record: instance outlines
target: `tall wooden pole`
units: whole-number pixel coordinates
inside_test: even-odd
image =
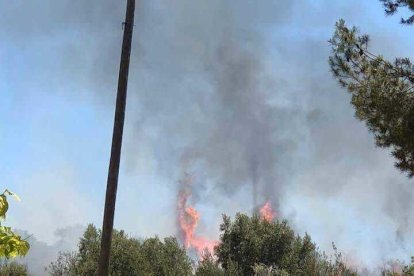
[[[115,115],[112,142],[110,161],[108,174],[104,213],[103,222],[100,257],[98,271],[98,276],[107,276],[108,274],[111,245],[117,189],[121,152],[126,103],[127,93],[127,88],[129,68],[131,48],[132,38],[134,23],[135,0],[127,0],[126,18],[124,24],[124,30],[118,85]]]

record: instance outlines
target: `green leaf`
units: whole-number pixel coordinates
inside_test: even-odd
[[[6,213],[8,210],[9,205],[8,204],[7,197],[3,194],[1,195],[0,196],[0,217],[1,219],[5,219],[6,215]]]

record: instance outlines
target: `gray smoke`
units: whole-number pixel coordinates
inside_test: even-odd
[[[194,178],[193,201],[205,204],[208,197],[219,212],[233,212],[231,203],[220,198],[233,199],[238,192],[248,190],[238,199],[249,208],[269,198],[282,215],[288,218],[298,231],[310,233],[323,249],[329,249],[333,240],[339,248],[372,266],[392,258],[406,258],[414,253],[412,229],[414,216],[412,184],[395,169],[388,151],[375,148],[373,138],[364,125],[354,118],[348,95],[334,82],[326,61],[330,53],[327,41],[332,33],[335,20],[342,17],[373,35],[374,51],[394,56],[408,54],[408,29],[395,29],[391,25],[399,21],[390,19],[390,26],[379,26],[384,17],[380,4],[362,4],[358,1],[269,1],[199,1],[183,0],[175,1],[138,1],[127,110],[127,134],[125,140],[126,165],[130,173],[146,160],[143,149],[150,149],[150,155],[155,161],[154,173],[170,180],[170,185],[174,187],[183,170],[188,170]],[[73,97],[93,94],[100,104],[112,108],[117,74],[124,8],[118,1],[44,1],[40,3],[19,0],[0,8],[0,34],[26,58],[28,70],[33,73],[24,80],[29,85],[43,85],[49,91],[58,91],[62,83],[73,89]],[[46,36],[55,38],[55,44],[43,43]],[[33,49],[49,55],[29,55]],[[21,95],[26,92],[22,86]]]
[[[69,252],[76,251],[79,240],[85,229],[85,227],[78,225],[64,228],[60,228],[55,231],[55,237],[58,239],[52,245],[38,240],[35,236],[30,235],[28,231],[16,231],[24,238],[29,237],[28,240],[30,244],[29,254],[22,259],[18,259],[18,261],[26,265],[27,265],[30,275],[39,276],[46,275],[45,269],[49,266],[51,262],[56,262],[59,252]]]
[[[142,117],[139,128],[149,127],[158,133],[153,144],[162,157],[161,171],[170,175],[178,169],[179,160],[191,153],[200,187],[195,189],[202,189],[209,182],[223,192],[230,194],[243,187],[251,190],[255,182],[255,189],[263,202],[265,195],[278,199],[274,195],[279,194],[290,166],[289,158],[295,149],[300,131],[286,126],[296,126],[302,115],[296,105],[277,102],[290,96],[277,92],[283,89],[283,80],[277,77],[267,59],[273,54],[264,37],[262,27],[271,28],[272,24],[283,24],[289,19],[288,12],[294,3],[290,1],[268,2],[257,4],[246,2],[236,7],[229,1],[212,1],[202,4],[186,1],[170,4],[163,3],[162,10],[153,9],[151,18],[163,18],[163,22],[137,22],[138,31],[142,36],[139,40],[144,53],[140,64],[151,64],[150,67],[140,68],[137,73],[140,77],[137,99],[141,106],[140,113],[150,115]],[[147,35],[147,28],[151,30]]]

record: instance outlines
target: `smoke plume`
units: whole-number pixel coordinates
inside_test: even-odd
[[[338,1],[296,1],[280,0],[248,1],[212,0],[208,1],[176,0],[137,1],[136,24],[131,64],[124,153],[126,169],[124,175],[140,172],[136,180],[127,184],[141,183],[127,190],[134,200],[147,191],[146,197],[158,199],[152,187],[165,187],[172,195],[164,197],[173,207],[183,187],[177,182],[187,170],[194,178],[191,188],[191,202],[205,220],[215,227],[220,213],[248,212],[270,200],[279,217],[287,218],[300,233],[308,232],[321,247],[328,250],[333,240],[340,249],[371,266],[392,258],[407,259],[414,251],[413,240],[414,205],[412,183],[397,171],[388,152],[375,147],[373,138],[364,125],[355,119],[348,95],[333,80],[326,60],[330,53],[327,41],[332,34],[334,23],[338,18],[344,18],[372,35],[373,51],[391,56],[409,56],[412,41],[407,30],[399,27],[396,20],[384,18],[381,6],[356,0]],[[16,97],[39,97],[34,87],[47,95],[56,94],[81,104],[88,98],[96,100],[96,110],[103,106],[112,115],[124,11],[125,6],[114,0],[92,1],[28,1],[18,0],[5,3],[0,10],[0,34],[10,47],[1,57],[14,57],[5,64],[11,68],[24,60],[26,71],[14,75],[12,70],[4,70],[7,81],[23,78],[25,82],[13,81]],[[136,202],[120,201],[119,216],[134,207],[134,216],[138,217]],[[150,183],[141,171],[159,177]],[[120,185],[120,200],[123,196],[124,185]],[[92,146],[95,140],[85,141]],[[138,207],[149,207],[146,202]],[[100,154],[96,159],[105,159]],[[139,210],[143,215],[148,210]]]

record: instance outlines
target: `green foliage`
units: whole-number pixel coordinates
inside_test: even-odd
[[[122,231],[114,231],[113,235],[110,265],[110,276],[116,276],[126,275],[181,276],[193,275],[200,276],[241,276],[245,275],[270,276],[294,276],[307,275],[312,276],[357,275],[344,265],[341,253],[336,253],[334,261],[329,260],[326,256],[317,250],[309,235],[303,237],[297,236],[285,221],[279,222],[271,222],[255,217],[250,217],[238,214],[233,222],[229,217],[224,216],[221,231],[220,242],[213,255],[207,251],[196,266],[186,254],[185,250],[180,246],[175,238],[166,238],[162,241],[158,238],[151,238],[141,241],[130,237]],[[61,253],[58,259],[49,266],[49,274],[59,276],[83,276],[96,275],[100,248],[100,233],[93,225],[89,225],[79,243],[78,251],[70,253]]]
[[[14,262],[10,262],[4,261],[0,264],[0,275],[5,276],[27,276],[28,274],[27,269],[25,265]]]
[[[414,276],[414,257],[411,258],[411,263],[409,265],[405,266],[403,272],[403,276]]]
[[[253,267],[254,275],[259,276],[289,276],[289,273],[285,270],[282,269],[282,270],[275,268],[271,266],[269,267],[262,264],[258,264]]]
[[[146,240],[142,243],[141,250],[143,257],[143,264],[148,265],[148,269],[151,275],[173,275],[180,276],[191,275],[192,269],[192,264],[184,249],[180,246],[175,238],[169,237],[170,238],[165,238],[163,242],[156,238],[151,238]]]
[[[28,252],[30,247],[28,241],[24,240],[18,235],[13,232],[10,227],[8,227],[0,226],[0,257],[13,258],[13,257],[22,256],[26,255]]]
[[[392,15],[397,12],[399,8],[403,7],[407,7],[410,11],[414,12],[414,0],[380,0],[383,4],[385,8],[385,10],[388,15]],[[407,19],[401,18],[401,23],[404,24],[413,24],[414,22],[414,15],[413,15]]]
[[[278,267],[282,267],[286,266],[287,258],[292,248],[295,238],[294,232],[289,228],[285,222],[275,224],[269,223],[257,217],[250,218],[245,215],[238,215],[233,223],[229,217],[224,216],[222,224],[219,229],[223,232],[221,236],[221,242],[217,249],[217,254],[219,262],[227,269],[229,260],[237,262],[244,274],[249,275],[253,274],[253,266],[259,262],[266,265],[273,265]]]
[[[11,258],[19,256],[25,256],[28,252],[30,247],[29,243],[18,235],[13,232],[10,227],[3,226],[0,222],[0,258]],[[10,195],[16,198],[16,200],[20,201],[19,197],[15,194],[7,190],[5,190],[3,194],[0,194],[0,219],[5,219],[7,211],[9,206],[6,195]]]
[[[198,276],[236,276],[243,275],[241,270],[238,265],[235,261],[229,261],[226,269],[223,269],[221,265],[217,260],[217,258],[209,253],[206,253],[203,257],[201,261],[199,261],[198,266],[197,264],[195,275]]]
[[[63,253],[59,253],[59,255],[56,261],[50,264],[49,268],[46,270],[49,270],[50,275],[61,276],[74,276],[76,275],[77,267],[76,259],[77,259],[76,253],[72,252],[61,252]]]
[[[213,256],[209,253],[208,252],[203,256],[203,260],[199,261],[195,275],[198,276],[224,276],[225,272],[216,261]]]
[[[179,276],[191,275],[192,267],[191,262],[184,249],[180,247],[176,239],[172,238],[167,238],[162,241],[157,238],[148,239],[142,242],[125,234],[125,232],[115,230],[113,234],[110,264],[110,276],[135,275],[175,275]],[[61,253],[57,260],[49,266],[49,271],[51,275],[79,276],[91,276],[97,274],[97,270],[100,248],[100,243],[101,233],[93,225],[89,225],[80,241],[77,252],[71,252]]]
[[[0,195],[0,219],[5,219],[6,217],[6,213],[8,210],[8,203],[6,195],[4,193]]]
[[[379,56],[372,55],[368,50],[368,35],[359,36],[356,27],[347,28],[344,21],[340,20],[336,25],[336,29],[333,37],[330,41],[332,48],[332,54],[329,59],[329,63],[334,75],[342,86],[346,87],[353,97],[351,101],[355,108],[357,117],[366,123],[369,128],[374,133],[378,147],[390,147],[394,156],[397,160],[396,165],[400,170],[407,172],[410,177],[414,176],[414,99],[413,95],[414,83],[414,66],[408,58],[399,58],[392,63]]]
[[[220,227],[222,233],[220,237],[220,243],[216,249],[217,261],[226,271],[230,267],[236,266],[239,272],[235,275],[340,275],[357,275],[346,267],[342,261],[340,253],[336,255],[336,259],[334,263],[330,262],[325,255],[320,253],[312,241],[309,235],[302,237],[295,235],[294,231],[289,227],[286,221],[278,222],[269,222],[258,217],[249,217],[245,215],[238,214],[233,222],[228,216],[223,216],[223,222]]]

